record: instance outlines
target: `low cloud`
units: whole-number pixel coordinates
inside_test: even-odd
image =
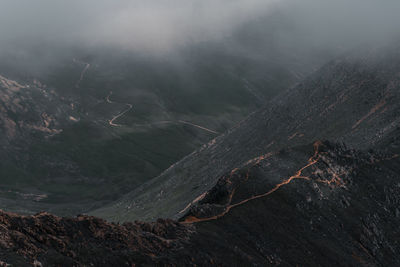
[[[253,16],[265,14],[270,6],[277,2],[273,0],[169,0],[117,0],[113,1],[97,0],[73,0],[65,1],[43,0],[3,0],[0,5],[0,32],[3,42],[28,44],[55,43],[61,43],[69,45],[117,45],[136,50],[154,50],[167,51],[180,46],[195,42],[201,42],[220,39],[229,34],[239,25]]]
[[[338,0],[332,1],[310,0],[112,0],[70,0],[66,1],[50,0],[2,0],[0,4],[0,45],[2,50],[50,47],[113,47],[156,54],[170,52],[187,46],[211,42],[225,42],[228,47],[234,38],[229,38],[240,29],[245,32],[252,31],[251,27],[259,28],[258,33],[262,34],[271,29],[271,25],[264,25],[265,21],[256,19],[266,17],[279,13],[279,20],[266,23],[277,23],[273,27],[280,35],[266,38],[276,38],[276,42],[282,41],[300,45],[316,45],[323,46],[340,45],[345,47],[363,42],[380,40],[397,36],[400,17],[397,13],[400,8],[400,0]],[[259,45],[261,49],[264,45],[261,41]]]

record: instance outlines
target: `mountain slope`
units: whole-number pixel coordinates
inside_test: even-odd
[[[111,265],[126,266],[274,266],[399,266],[400,232],[398,226],[400,222],[400,156],[375,152],[362,152],[327,142],[316,143],[283,150],[249,162],[241,168],[225,174],[201,201],[188,210],[180,223],[170,220],[159,220],[155,223],[138,223],[113,224],[92,217],[80,216],[74,219],[56,217],[45,213],[34,216],[22,217],[14,214],[0,213],[1,231],[0,256],[4,262],[24,266],[30,263],[67,266],[107,266]]]
[[[309,62],[305,59],[294,59],[297,65],[287,63],[288,58],[271,56],[250,57],[242,52],[224,50],[222,44],[215,47],[192,47],[181,53],[163,58],[135,54],[131,52],[102,48],[90,50],[81,49],[68,53],[68,48],[43,50],[43,55],[52,55],[51,63],[41,62],[40,54],[30,51],[16,55],[4,53],[0,54],[1,95],[0,104],[6,108],[0,110],[0,130],[1,144],[8,144],[7,150],[0,154],[0,204],[9,211],[30,214],[45,210],[61,216],[71,216],[96,209],[112,202],[158,175],[172,164],[232,126],[253,111],[259,108],[263,102],[293,83],[319,63]],[[309,67],[299,70],[298,65],[302,62]],[[10,143],[10,135],[18,135],[14,141]],[[15,86],[17,92],[3,86]]]
[[[41,120],[42,111],[54,117],[54,110],[58,108],[69,123],[60,123],[50,130],[63,131],[56,135],[35,135],[38,131],[25,131],[23,144],[11,146],[0,158],[0,205],[10,211],[30,214],[45,210],[61,216],[72,216],[78,213],[86,213],[111,203],[157,176],[169,166],[236,124],[283,90],[299,81],[349,45],[332,42],[328,45],[311,37],[312,31],[300,26],[290,10],[273,8],[239,24],[218,38],[200,41],[196,38],[165,53],[154,53],[152,49],[145,51],[98,43],[89,46],[74,42],[40,41],[40,45],[32,45],[29,38],[15,39],[10,46],[2,46],[0,53],[0,74],[21,84],[31,84],[31,90],[26,89],[27,97],[20,100],[23,105],[31,107],[34,115],[39,110],[35,127],[47,127]],[[41,93],[32,98],[30,93],[35,80],[47,85],[46,90],[53,98],[49,103]],[[0,117],[0,123],[6,123],[11,132],[0,132],[3,142],[13,130],[12,122],[6,117]],[[18,121],[30,123],[31,116],[26,112],[17,109]]]
[[[158,216],[177,218],[148,223],[141,222],[118,224],[86,216],[69,219],[41,213],[34,216],[23,216],[0,212],[0,254],[3,265],[10,263],[20,266],[32,264],[54,265],[137,266],[317,266],[399,266],[400,242],[400,137],[400,55],[397,48],[361,51],[332,62],[303,82],[276,99],[233,129],[176,164],[159,177],[141,187],[110,207],[97,211],[101,215],[119,221],[141,218],[149,220]]]
[[[400,88],[400,54],[394,46],[353,52],[328,64],[301,83],[268,103],[261,111],[257,112],[223,135],[217,138],[174,165],[157,178],[138,188],[109,207],[96,211],[93,214],[117,221],[124,221],[138,219],[152,220],[158,217],[180,218],[191,205],[201,199],[207,191],[211,189],[222,175],[242,166],[251,159],[290,147],[309,144],[319,140],[327,139],[336,142],[345,142],[348,146],[363,150],[374,148],[387,150],[397,154],[398,141],[396,133],[400,123]]]

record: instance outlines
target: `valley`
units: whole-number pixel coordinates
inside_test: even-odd
[[[331,1],[309,0],[233,0],[106,1],[2,0],[0,8],[0,267],[169,266],[237,266],[328,267],[333,266],[400,267],[400,80],[399,0],[377,1],[353,0]]]
[[[399,241],[400,165],[399,112],[400,82],[397,74],[400,67],[400,55],[396,45],[377,50],[348,55],[329,63],[300,83],[272,100],[265,106],[231,129],[171,166],[158,177],[144,183],[112,204],[92,212],[96,217],[82,215],[72,218],[63,218],[44,212],[29,216],[23,216],[7,212],[0,212],[2,247],[0,254],[3,262],[11,262],[26,266],[37,261],[41,264],[95,265],[144,266],[232,266],[236,264],[255,266],[334,266],[395,266],[399,264]],[[281,124],[283,117],[289,124]],[[42,197],[34,197],[36,201],[42,201]],[[393,64],[387,64],[389,57]]]

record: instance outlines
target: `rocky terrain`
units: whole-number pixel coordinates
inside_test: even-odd
[[[188,240],[193,231],[191,227],[183,226],[176,222],[169,220],[160,220],[155,223],[129,223],[122,225],[111,224],[97,218],[85,216],[79,216],[74,219],[61,218],[47,213],[41,213],[34,216],[25,217],[14,214],[1,212],[0,218],[1,226],[0,256],[2,260],[2,266],[6,266],[10,263],[15,266],[131,266],[137,263],[149,263],[158,261],[156,257],[165,253],[164,257],[173,251],[179,251]]]
[[[149,141],[156,150],[162,142],[153,131],[133,135],[119,119],[132,105],[116,96],[119,91],[100,91],[98,100],[85,78],[90,72],[89,64],[81,64],[71,92],[63,95],[35,80],[27,84],[0,75],[0,108],[2,139],[1,206],[24,214],[41,209],[65,214],[93,209],[126,191],[136,188],[121,198],[90,213],[101,218],[83,216],[64,218],[45,213],[29,216],[1,212],[0,217],[0,259],[3,265],[70,266],[139,266],[143,265],[180,266],[184,265],[325,266],[399,266],[400,182],[400,52],[396,45],[353,51],[329,63],[303,81],[266,103],[264,107],[234,127],[170,167],[158,177],[149,181],[132,179],[132,170],[140,169],[149,174],[157,172],[148,165],[141,165],[142,160],[152,162],[154,153],[139,155],[141,151],[130,145]],[[209,128],[181,119],[185,127],[191,127],[211,135],[217,133],[203,130]],[[171,145],[180,136],[161,131]],[[116,107],[109,114],[100,107]],[[104,156],[113,161],[111,166],[102,161]],[[123,166],[124,176],[120,177],[118,166]],[[86,99],[86,103],[75,103],[76,99]],[[101,179],[106,174],[110,174],[111,179]],[[98,170],[99,163],[107,166]],[[139,153],[135,158],[128,153]],[[130,178],[127,186],[125,176]]]
[[[3,1],[0,14],[0,126],[0,267],[15,266],[128,266],[341,266],[400,267],[400,73],[399,4],[394,0],[379,4],[374,1],[274,1],[258,0],[236,1],[114,1],[107,3],[85,1],[43,2],[21,1]]]
[[[318,140],[329,140],[333,142],[345,142],[347,146],[361,150],[376,149],[398,153],[398,132],[400,120],[400,100],[399,85],[400,55],[395,46],[351,52],[329,63],[295,87],[285,92],[271,101],[261,110],[253,114],[232,129],[208,143],[170,168],[157,178],[145,184],[108,207],[93,213],[117,221],[127,221],[137,219],[153,220],[160,216],[178,218],[182,216],[181,212],[196,199],[211,189],[222,175],[242,166],[251,159],[287,148],[310,144]]]
[[[286,57],[265,59],[261,57],[248,58],[235,51],[224,51],[213,47],[209,49],[191,48],[181,54],[162,59],[103,49],[92,51],[81,50],[65,55],[65,51],[50,48],[43,53],[56,59],[48,66],[33,51],[27,51],[26,55],[0,54],[0,85],[1,95],[0,134],[3,151],[0,155],[0,204],[5,210],[27,214],[33,214],[42,210],[65,216],[91,211],[110,203],[158,175],[172,164],[229,128],[274,96],[281,90],[295,83],[317,63],[304,64],[309,68],[300,68]]]
[[[45,213],[29,216],[23,216],[1,212],[0,217],[0,256],[4,265],[23,266],[235,266],[379,266],[396,266],[400,265],[399,250],[400,232],[398,226],[400,222],[400,184],[398,174],[400,170],[400,155],[357,151],[344,146],[327,142],[316,142],[312,144],[279,151],[251,160],[239,169],[235,169],[221,177],[213,188],[177,222],[172,220],[159,220],[153,223],[134,223],[114,224],[94,217],[82,216],[73,219],[61,218]]]
[[[88,213],[113,204],[123,196],[139,188],[167,169],[173,164],[226,131],[263,106],[276,95],[297,83],[348,47],[335,41],[326,46],[325,42],[303,37],[313,33],[307,28],[299,27],[291,11],[278,8],[252,17],[236,26],[228,33],[204,42],[193,40],[166,53],[154,53],[100,43],[87,45],[56,40],[50,41],[39,40],[36,46],[35,41],[25,36],[2,43],[0,51],[0,146],[0,206],[8,211],[24,214],[33,214],[45,210],[59,216],[73,216],[80,213]],[[184,199],[181,204],[187,206],[189,199]],[[226,167],[213,180],[231,167]],[[111,213],[105,217],[115,216]]]
[[[0,110],[1,124],[1,135],[5,137],[2,141],[4,147],[13,142],[19,143],[25,137],[27,137],[29,132],[36,132],[46,136],[50,136],[58,134],[62,132],[61,125],[65,125],[68,120],[74,121],[74,114],[73,107],[64,99],[57,95],[55,91],[37,80],[33,80],[31,84],[22,85],[16,81],[0,75],[1,105]]]
[[[221,266],[399,266],[400,214],[400,130],[399,121],[400,55],[394,47],[385,47],[378,50],[351,54],[330,63],[296,87],[289,90],[228,132],[212,141],[173,166],[160,176],[116,203],[94,213],[125,224],[111,223],[94,217],[60,218],[44,212],[30,217],[2,212],[0,216],[1,258],[3,265],[82,266],[200,266],[214,265]],[[151,223],[127,222],[137,220],[152,220],[157,217],[172,218]]]

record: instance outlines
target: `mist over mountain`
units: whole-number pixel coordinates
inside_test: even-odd
[[[141,54],[164,56],[176,53],[190,46],[207,46],[211,43],[221,43],[230,49],[243,46],[246,42],[257,41],[257,48],[261,49],[269,42],[275,42],[278,46],[290,43],[299,47],[312,46],[316,47],[324,45],[324,49],[332,49],[340,46],[344,49],[368,41],[377,41],[397,35],[399,19],[396,12],[400,6],[399,1],[389,0],[384,3],[374,0],[331,1],[327,3],[314,0],[299,1],[291,0],[253,0],[245,1],[237,0],[197,1],[193,0],[185,1],[178,0],[168,1],[131,1],[119,0],[111,2],[107,1],[79,1],[75,0],[66,2],[43,0],[33,2],[26,0],[17,1],[5,0],[2,4],[0,25],[2,52],[27,53],[37,51],[55,50],[58,54],[51,55],[54,60],[71,52],[71,49],[98,49],[104,47],[127,50]],[[238,39],[231,36],[241,28],[249,35]],[[277,25],[261,22],[269,16],[275,16]],[[250,54],[255,51],[252,47],[244,52]],[[271,28],[275,28],[275,35],[271,38]]]
[[[317,0],[177,0],[55,1],[3,0],[0,7],[0,266],[187,266],[399,266],[399,137],[400,5],[400,1],[354,0],[323,1]]]
[[[399,177],[400,85],[399,79],[400,55],[397,45],[352,52],[329,63],[297,85],[270,101],[261,109],[224,134],[214,139],[172,166],[160,176],[146,183],[112,204],[93,213],[99,216],[125,223],[121,224],[83,215],[72,218],[62,218],[43,212],[30,217],[4,212],[0,213],[2,244],[0,254],[5,263],[11,262],[23,266],[34,264],[77,266],[93,265],[146,266],[231,266],[235,264],[249,266],[294,266],[298,265],[319,266],[397,266],[399,262]],[[141,222],[137,220],[153,220],[161,216],[168,219],[159,219],[155,222]]]

